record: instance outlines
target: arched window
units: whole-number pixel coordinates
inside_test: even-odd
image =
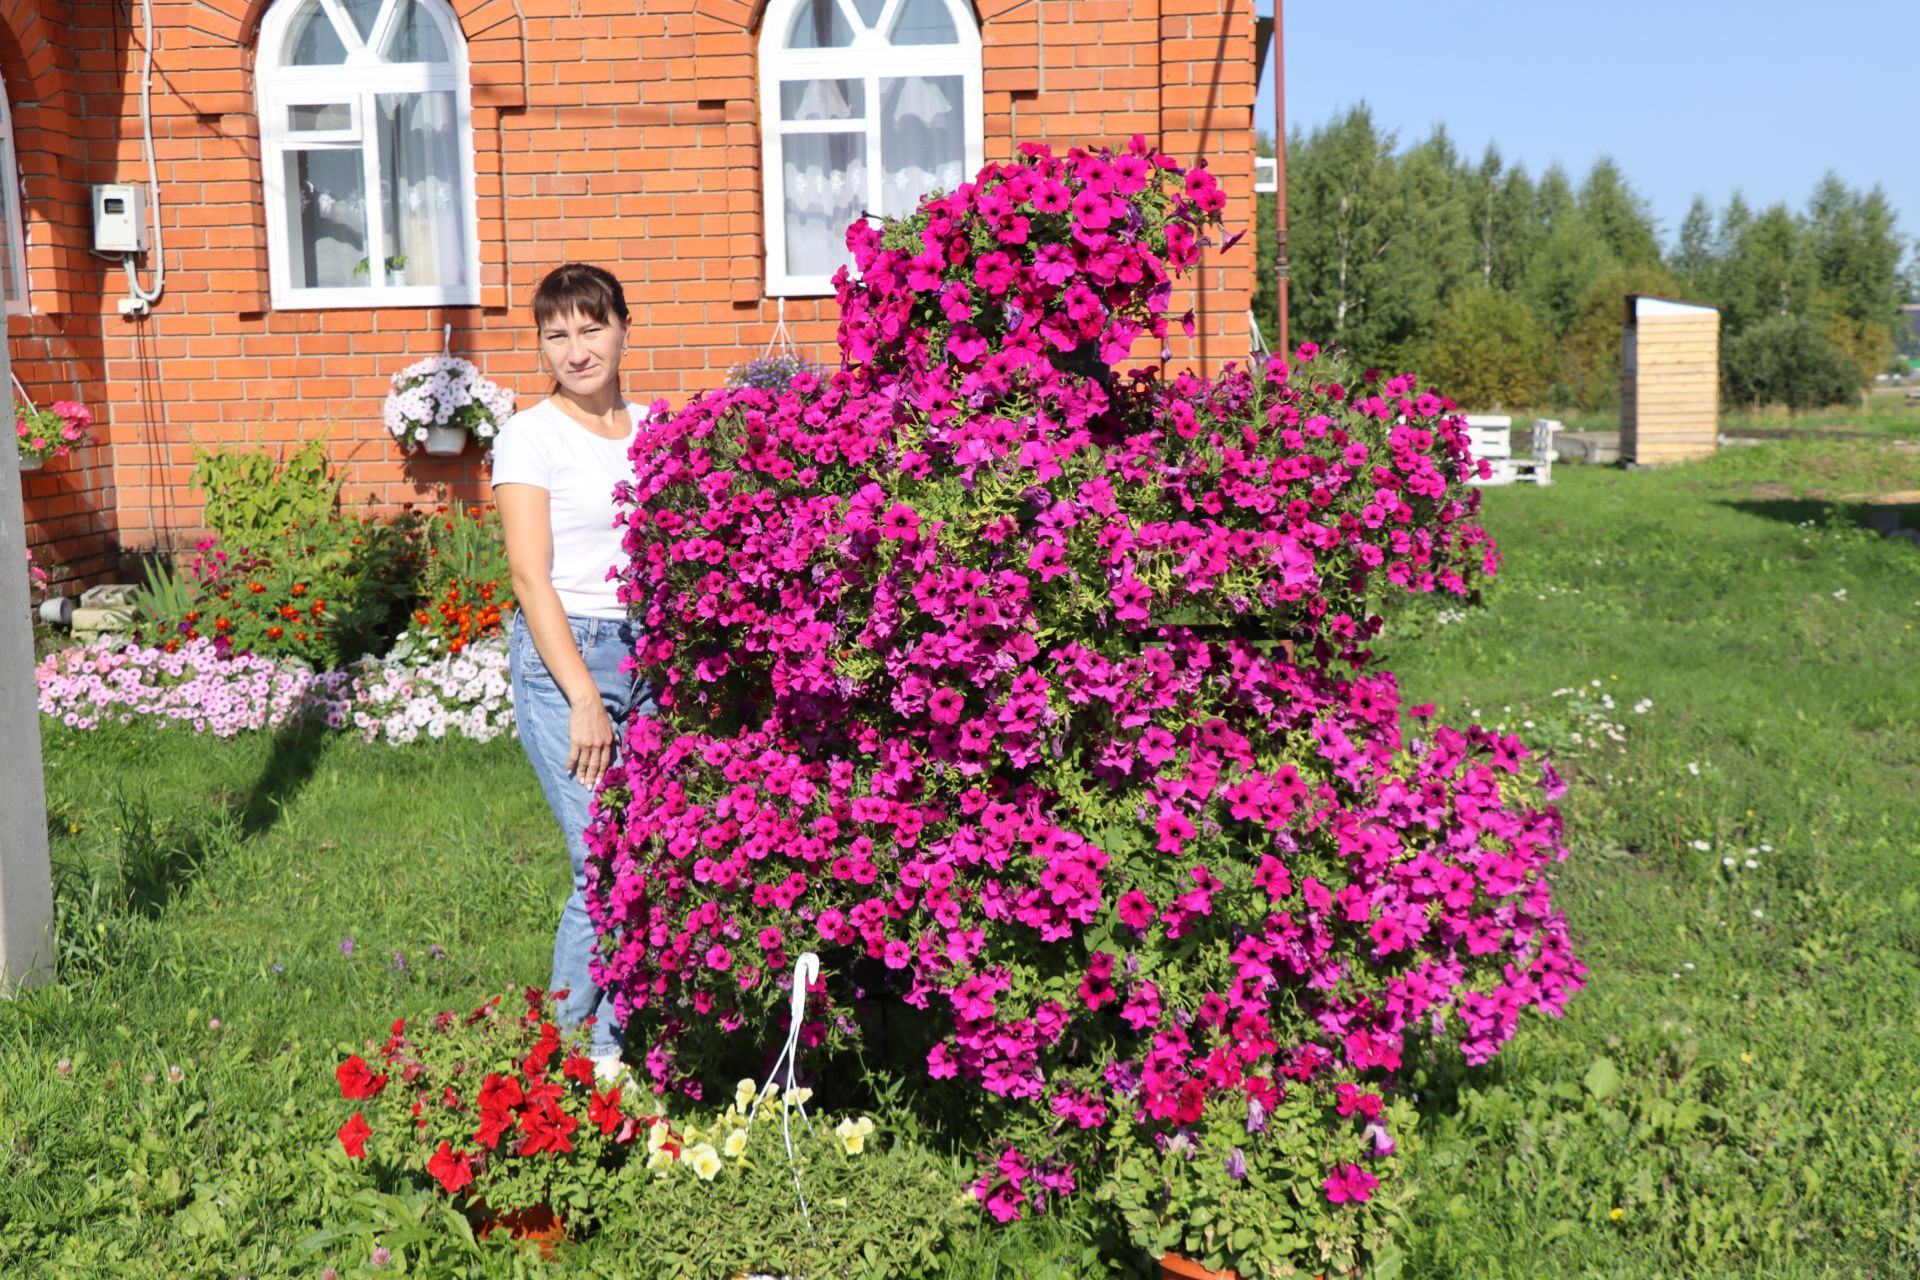
[[[979,30],[965,0],[771,0],[759,36],[768,291],[775,295],[830,294],[832,274],[850,258],[843,241],[846,227],[865,213],[888,216],[910,212],[929,191],[954,189],[983,164],[982,56]]]
[[[0,90],[0,301],[6,314],[25,314],[29,310],[26,275],[22,174],[18,164],[10,107],[4,92]]]
[[[352,307],[477,304],[479,299],[470,94],[465,44],[453,13],[442,0],[276,0],[262,24],[256,76],[266,199],[272,302],[277,308]]]

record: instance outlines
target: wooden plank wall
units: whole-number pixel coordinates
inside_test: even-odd
[[[1641,464],[1657,464],[1708,457],[1716,450],[1719,402],[1718,371],[1719,312],[1705,311],[1693,315],[1639,317],[1628,340],[1635,344],[1636,360],[1623,370],[1621,454],[1626,461]]]

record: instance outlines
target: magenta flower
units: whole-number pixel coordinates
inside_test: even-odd
[[[1354,1164],[1348,1164],[1331,1169],[1327,1178],[1322,1182],[1327,1200],[1331,1203],[1365,1202],[1371,1198],[1373,1190],[1379,1186],[1379,1179]]]

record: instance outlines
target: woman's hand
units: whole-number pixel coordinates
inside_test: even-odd
[[[574,700],[570,717],[568,772],[590,789],[596,788],[613,761],[614,738],[611,720],[597,695]]]

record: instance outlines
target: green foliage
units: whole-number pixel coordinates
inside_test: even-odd
[[[1609,409],[1618,404],[1621,376],[1622,339],[1625,317],[1623,298],[1633,292],[1675,297],[1680,289],[1672,273],[1656,262],[1650,265],[1616,268],[1597,279],[1581,299],[1576,319],[1560,344],[1559,394],[1553,399],[1591,410]]]
[[[911,1277],[941,1273],[950,1237],[966,1234],[980,1217],[978,1206],[963,1184],[961,1164],[920,1147],[884,1139],[869,1122],[861,1129],[793,1111],[783,1118],[778,1098],[765,1100],[751,1125],[733,1112],[703,1130],[677,1124],[685,1141],[721,1151],[735,1132],[745,1144],[733,1158],[718,1153],[705,1165],[718,1171],[706,1179],[684,1160],[651,1169],[634,1161],[615,1196],[633,1212],[622,1215],[619,1246],[663,1280],[701,1280],[749,1273],[792,1276]],[[789,1131],[794,1148],[791,1164],[785,1148]]]
[[[1648,203],[1611,159],[1599,159],[1577,186],[1557,167],[1534,179],[1490,147],[1475,164],[1458,155],[1443,130],[1405,149],[1361,105],[1288,140],[1290,336],[1340,346],[1359,364],[1431,374],[1420,362],[1436,349],[1432,340],[1460,294],[1489,288],[1522,299],[1547,330],[1554,353],[1554,403],[1594,410],[1610,408],[1617,400],[1620,295],[1632,291],[1668,293],[1721,306],[1723,343],[1778,314],[1813,317],[1831,345],[1865,376],[1884,370],[1900,343],[1912,341],[1898,305],[1920,289],[1902,263],[1916,243],[1899,233],[1896,212],[1878,188],[1861,193],[1830,174],[1814,189],[1802,213],[1779,204],[1755,214],[1736,193],[1717,218],[1706,200],[1696,200],[1664,255]],[[1264,331],[1275,332],[1274,216],[1270,200],[1257,207],[1256,315]]]
[[[1832,346],[1819,323],[1810,316],[1786,314],[1771,316],[1723,342],[1722,359],[1723,394],[1730,403],[1784,404],[1797,409],[1812,409],[1853,400],[1862,379],[1860,369]]]
[[[159,558],[150,558],[142,564],[143,581],[130,593],[129,602],[136,617],[163,628],[170,623],[177,623],[195,609],[200,596],[194,580]]]
[[[228,547],[258,550],[277,542],[282,532],[292,526],[314,526],[332,517],[338,508],[341,483],[327,459],[325,439],[312,439],[279,459],[267,448],[196,449],[193,482],[205,495],[205,517],[209,529]]]
[[[290,524],[269,535],[257,535],[250,547],[230,554],[216,543],[205,543],[183,570],[149,570],[147,583],[135,596],[141,625],[136,633],[147,643],[225,636],[238,651],[300,658],[323,670],[345,666],[364,654],[382,652],[400,631],[419,590],[415,521],[366,518],[331,511],[311,524]]]
[[[1551,375],[1552,350],[1549,335],[1526,304],[1508,293],[1474,288],[1457,294],[1440,315],[1421,362],[1428,384],[1469,411],[1539,403]]]
[[[1318,1273],[1347,1274],[1371,1262],[1375,1276],[1393,1274],[1400,1254],[1392,1242],[1410,1196],[1402,1177],[1415,1118],[1411,1105],[1397,1100],[1382,1112],[1382,1121],[1401,1147],[1387,1160],[1373,1158],[1370,1139],[1334,1115],[1330,1089],[1292,1083],[1254,1132],[1246,1099],[1214,1100],[1200,1120],[1160,1146],[1125,1113],[1112,1121],[1115,1158],[1093,1195],[1120,1217],[1133,1244],[1152,1258],[1174,1251],[1212,1270],[1232,1269],[1247,1280]],[[1322,1182],[1333,1168],[1357,1162],[1381,1181],[1364,1202],[1329,1203]]]

